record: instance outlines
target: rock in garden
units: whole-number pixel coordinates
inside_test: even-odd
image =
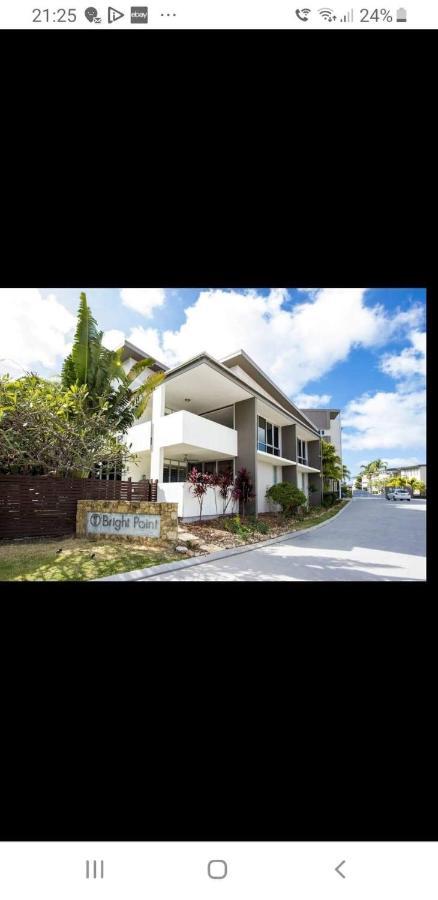
[[[184,546],[178,546],[175,548],[176,552],[183,553],[188,553],[188,548],[187,548]]]

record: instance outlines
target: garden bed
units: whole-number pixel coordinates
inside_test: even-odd
[[[281,513],[262,513],[255,517],[240,517],[240,525],[244,528],[251,528],[250,532],[245,534],[233,533],[227,529],[231,521],[230,517],[220,517],[199,522],[193,522],[180,524],[178,542],[180,546],[187,546],[187,556],[196,556],[255,543],[281,536],[287,533],[305,529],[321,523],[339,512],[349,501],[344,500],[327,509],[323,507],[313,507],[309,513],[304,518],[294,517],[285,518]],[[260,522],[265,533],[254,529],[254,522]]]

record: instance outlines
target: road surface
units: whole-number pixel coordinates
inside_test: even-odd
[[[418,499],[399,502],[388,501],[382,496],[356,495],[345,510],[324,526],[309,533],[305,532],[291,539],[247,552],[144,579],[148,581],[297,581],[409,581],[426,580],[426,501]]]

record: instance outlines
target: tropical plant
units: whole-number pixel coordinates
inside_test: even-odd
[[[270,486],[265,495],[267,499],[280,506],[284,515],[288,516],[292,515],[297,511],[299,507],[304,507],[307,503],[306,495],[294,485],[289,482],[280,482]]]
[[[252,529],[247,525],[242,524],[239,515],[236,515],[225,520],[223,527],[225,530],[237,536],[242,538],[246,538],[252,533]]]
[[[187,475],[186,481],[189,485],[189,489],[198,502],[199,506],[199,520],[201,523],[203,504],[208,488],[212,486],[212,476],[209,474],[201,472],[194,467]]]
[[[417,492],[424,496],[426,493],[426,486],[424,482],[414,478],[410,478],[412,479],[408,479],[408,484],[412,487],[412,493]]]
[[[322,440],[321,442],[322,452],[322,462],[323,484],[324,488],[330,486],[330,482],[335,481],[341,482],[343,475],[341,458],[337,454],[334,445],[326,441]]]
[[[322,505],[327,508],[333,506],[337,502],[339,502],[339,498],[338,494],[335,490],[334,492],[326,492],[322,500]]]
[[[15,380],[10,380],[8,376],[0,377],[0,470],[5,474],[47,474],[64,477],[89,477],[97,463],[109,462],[121,469],[124,463],[132,457],[127,446],[119,441],[117,434],[109,425],[105,405],[92,412],[88,405],[88,393],[86,387],[74,385],[64,390],[60,384],[30,374]]]
[[[231,473],[227,472],[226,473],[222,473],[217,476],[216,484],[219,489],[219,494],[222,500],[222,514],[225,515],[229,505],[233,498],[233,477]]]
[[[342,466],[342,481],[348,481],[351,476],[351,473],[347,466],[344,463]]]
[[[86,294],[81,292],[76,331],[71,352],[65,360],[62,368],[61,381],[63,387],[68,388],[74,385],[85,385],[87,389],[87,406],[94,411],[105,407],[108,421],[123,433],[132,425],[134,420],[142,415],[153,391],[164,379],[165,373],[152,373],[147,380],[135,389],[131,388],[136,379],[156,362],[152,357],[136,362],[127,374],[123,368],[122,349],[112,351],[102,345],[104,331],[99,331],[87,302]]]
[[[235,479],[231,497],[240,504],[242,505],[243,516],[245,514],[246,506],[249,500],[255,497],[254,489],[250,472],[243,466],[238,472]]]

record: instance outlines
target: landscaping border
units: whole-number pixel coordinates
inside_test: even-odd
[[[345,512],[352,501],[348,500],[345,506],[335,515],[323,522],[305,529],[286,533],[280,536],[244,546],[233,548],[183,560],[128,572],[120,573],[113,575],[91,580],[95,583],[100,582],[116,582],[141,581],[154,576],[198,565],[207,562],[232,556],[295,538],[304,533],[308,533],[327,525],[340,515]]]

